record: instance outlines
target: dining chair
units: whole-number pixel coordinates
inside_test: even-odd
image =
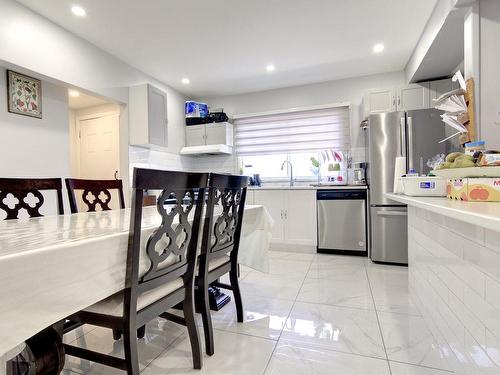
[[[78,179],[67,178],[65,181],[68,195],[71,213],[78,213],[79,211],[75,191],[81,191],[81,198],[83,202],[87,207],[87,212],[95,212],[98,205],[103,210],[111,210],[110,205],[112,196],[110,190],[118,190],[119,206],[122,210],[125,206],[122,180],[100,180]]]
[[[62,193],[62,182],[60,178],[0,178],[0,209],[6,212],[6,220],[15,219],[19,218],[19,212],[24,209],[30,217],[39,217],[43,216],[40,212],[40,208],[44,205],[45,199],[41,191],[45,191],[52,190],[56,191],[57,197],[57,209],[59,215],[63,215],[64,211]],[[7,202],[10,194],[18,202],[11,205]],[[37,200],[32,204],[26,200],[30,200],[30,193]]]
[[[238,254],[248,179],[246,176],[224,175],[211,173],[209,179],[208,197],[206,213],[203,226],[202,243],[199,258],[199,270],[195,283],[202,298],[201,309],[206,348],[207,355],[214,355],[214,341],[208,292],[209,285],[225,289],[232,290],[234,297],[238,322],[243,322],[243,307],[241,294],[238,281]],[[220,283],[219,278],[229,272],[230,284]]]
[[[158,316],[186,326],[189,335],[193,357],[193,367],[199,370],[202,366],[201,348],[195,318],[194,295],[194,276],[197,259],[197,248],[204,202],[205,189],[208,181],[208,174],[175,172],[135,168],[134,173],[125,283],[122,291],[75,314],[68,318],[72,321],[100,326],[123,332],[125,359],[118,358],[71,345],[65,345],[66,354],[127,371],[128,374],[139,375],[136,330]],[[144,190],[155,189],[161,191],[155,207],[143,207]],[[143,219],[143,210],[159,216],[156,224],[151,228],[147,227],[147,237],[141,230]],[[183,317],[167,311],[182,302]],[[153,219],[148,217],[148,223],[151,224]]]

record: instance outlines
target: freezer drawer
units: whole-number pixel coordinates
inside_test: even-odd
[[[366,252],[366,201],[363,199],[317,200],[318,227],[318,249]]]
[[[395,207],[372,207],[370,208],[371,230],[371,258],[373,261],[404,264],[408,264],[407,207],[403,206]]]

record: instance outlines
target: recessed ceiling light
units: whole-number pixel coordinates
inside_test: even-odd
[[[186,85],[190,84],[190,82],[189,78],[182,78],[181,82]]]
[[[79,97],[80,93],[78,91],[74,90],[69,90],[68,92],[70,97]]]
[[[75,6],[72,7],[71,10],[73,14],[79,17],[85,17],[86,15],[86,10],[80,6],[75,5]]]
[[[373,47],[373,53],[377,53],[375,54],[381,53],[384,49],[385,48],[383,44],[375,44]]]
[[[266,71],[268,72],[272,72],[275,71],[275,66],[272,64],[268,64],[266,67]]]

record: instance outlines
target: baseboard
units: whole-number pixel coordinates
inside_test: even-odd
[[[280,251],[284,252],[301,253],[310,253],[312,254],[316,253],[316,246],[302,245],[283,243],[271,243],[270,247],[270,251]]]

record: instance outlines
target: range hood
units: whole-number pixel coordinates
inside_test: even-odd
[[[183,147],[180,151],[180,155],[194,155],[213,154],[211,155],[220,154],[232,154],[232,147],[224,144],[211,144],[213,145],[191,146],[187,147]]]

